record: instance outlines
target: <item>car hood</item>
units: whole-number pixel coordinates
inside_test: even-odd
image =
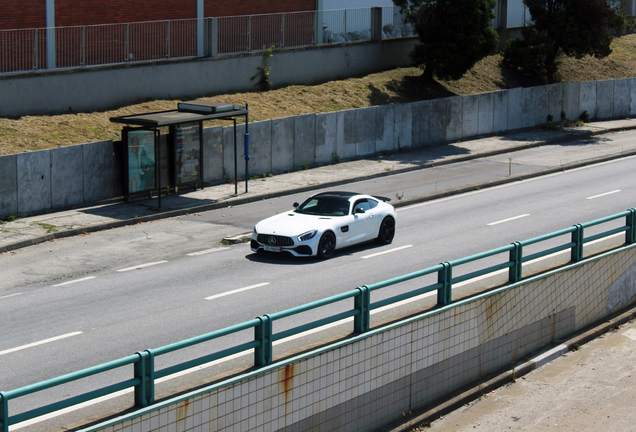
[[[336,225],[338,220],[344,221],[345,217],[335,217],[308,215],[301,214],[290,211],[270,217],[261,221],[256,224],[256,229],[259,234],[273,234],[283,236],[296,236],[315,229],[319,230]]]

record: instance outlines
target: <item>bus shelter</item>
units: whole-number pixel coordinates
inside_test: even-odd
[[[124,193],[125,201],[129,202],[135,196],[151,196],[156,192],[160,208],[162,192],[169,193],[171,189],[176,193],[182,188],[203,188],[204,170],[203,122],[209,120],[226,120],[234,122],[234,172],[235,194],[238,194],[237,118],[244,117],[246,126],[244,140],[245,152],[245,191],[248,191],[249,134],[248,129],[248,106],[240,107],[207,101],[190,101],[179,103],[179,110],[157,112],[109,118],[111,122],[127,125],[122,128],[122,141],[125,153]],[[161,128],[168,127],[168,133],[161,134]]]

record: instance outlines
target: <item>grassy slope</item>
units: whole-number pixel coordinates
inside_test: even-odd
[[[264,92],[256,92],[210,95],[211,99],[243,105],[249,103],[251,120],[263,120],[308,113],[333,111],[392,103],[402,103],[455,95],[467,95],[538,84],[501,68],[501,55],[494,55],[481,61],[459,81],[425,81],[420,77],[421,71],[415,68],[402,68],[361,77],[304,86],[291,86]],[[177,100],[159,100],[143,102],[108,111],[88,113],[64,114],[49,116],[25,116],[18,119],[0,118],[0,155],[16,153],[109,139],[119,139],[121,126],[110,122],[109,117],[153,111],[176,109]],[[614,40],[613,53],[605,59],[586,58],[579,60],[563,58],[559,71],[561,81],[585,81],[605,79],[634,77],[636,69],[636,35],[630,35]],[[275,85],[276,71],[272,70],[271,78]]]

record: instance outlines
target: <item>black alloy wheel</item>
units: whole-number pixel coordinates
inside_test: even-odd
[[[318,247],[318,257],[323,260],[331,258],[334,255],[336,243],[336,239],[334,234],[330,231],[324,233],[320,239]]]
[[[378,243],[383,244],[390,244],[394,238],[395,232],[395,220],[391,217],[385,217],[381,224],[379,232],[377,239],[376,239]]]

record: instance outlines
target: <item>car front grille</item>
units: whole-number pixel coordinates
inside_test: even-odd
[[[272,246],[287,247],[295,245],[292,238],[283,236],[270,235],[266,234],[258,234],[257,238],[258,242],[262,244]]]

